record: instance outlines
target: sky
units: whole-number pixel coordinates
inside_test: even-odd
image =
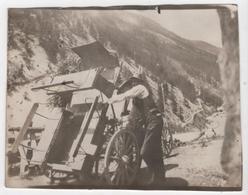
[[[216,10],[212,9],[204,9],[199,10],[196,9],[192,10],[161,10],[161,13],[159,14],[154,10],[142,11],[142,15],[154,20],[167,29],[171,31],[184,38],[192,40],[201,40],[207,42],[216,46],[220,47],[222,46],[221,41],[221,35],[219,19]]]

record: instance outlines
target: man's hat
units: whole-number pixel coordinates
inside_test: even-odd
[[[119,86],[117,90],[118,90],[117,94],[123,93],[130,89],[134,86],[141,84],[144,84],[144,81],[140,78],[138,78],[134,76],[128,79],[128,80],[124,82]]]

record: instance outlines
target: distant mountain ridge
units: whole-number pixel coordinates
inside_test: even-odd
[[[206,42],[198,40],[194,40],[192,41],[193,45],[198,48],[208,52],[214,55],[218,54],[220,52],[220,48]]]

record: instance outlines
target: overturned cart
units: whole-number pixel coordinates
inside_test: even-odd
[[[101,177],[110,185],[130,185],[134,180],[140,164],[139,149],[135,135],[131,132],[124,129],[120,120],[117,120],[115,111],[113,106],[107,103],[108,97],[111,97],[114,89],[114,83],[118,74],[118,68],[110,70],[113,73],[111,78],[106,79],[106,75],[103,69],[98,68],[85,71],[55,77],[49,85],[44,85],[32,89],[35,90],[47,90],[47,95],[58,96],[68,95],[70,100],[61,113],[61,117],[51,125],[47,125],[44,131],[49,133],[46,136],[43,134],[37,146],[32,148],[33,152],[32,157],[29,161],[29,166],[37,166],[46,172],[46,175],[50,177],[52,181],[74,177],[75,178],[87,178],[91,175],[95,175]],[[22,130],[14,145],[13,150],[20,148],[20,142],[25,133],[32,121],[33,116],[37,114],[41,117],[46,117],[38,112],[38,106],[37,102],[31,110]]]

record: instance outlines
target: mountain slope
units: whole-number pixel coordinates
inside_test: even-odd
[[[178,74],[178,70],[174,70],[173,65],[169,62],[168,58],[173,59],[180,63],[189,75],[197,78],[201,75],[205,76],[204,81],[208,82],[212,79],[219,81],[219,74],[218,67],[216,63],[216,55],[210,53],[208,49],[203,50],[202,48],[196,47],[196,42],[184,39],[167,30],[148,18],[124,11],[120,15],[118,11],[88,11],[42,10],[36,10],[29,9],[20,11],[10,10],[10,24],[18,28],[24,32],[38,37],[40,41],[40,45],[45,49],[51,61],[56,63],[58,53],[65,58],[65,47],[77,46],[86,42],[97,40],[106,46],[114,50],[121,56],[135,60],[136,63],[146,67],[155,67],[154,71],[161,74],[165,79],[173,81],[174,74]]]
[[[219,81],[220,81],[218,64],[216,64],[217,52],[212,52],[219,49],[205,43],[196,41],[192,41],[182,38],[162,27],[157,23],[143,16],[125,11],[103,11],[91,11],[43,9],[9,9],[8,37],[8,90],[9,96],[17,95],[20,88],[20,83],[26,84],[45,75],[70,73],[89,68],[82,59],[72,52],[70,48],[89,43],[96,40],[100,42],[107,50],[117,53],[121,63],[133,63],[144,67],[149,70],[162,81],[170,84],[173,88],[168,101],[169,112],[175,115],[175,120],[184,121],[185,116],[189,113],[193,113],[193,108],[198,107],[197,99],[200,97],[204,103],[216,107],[221,105],[218,95],[212,93],[213,90],[218,92]],[[198,95],[203,91],[204,98]]]

